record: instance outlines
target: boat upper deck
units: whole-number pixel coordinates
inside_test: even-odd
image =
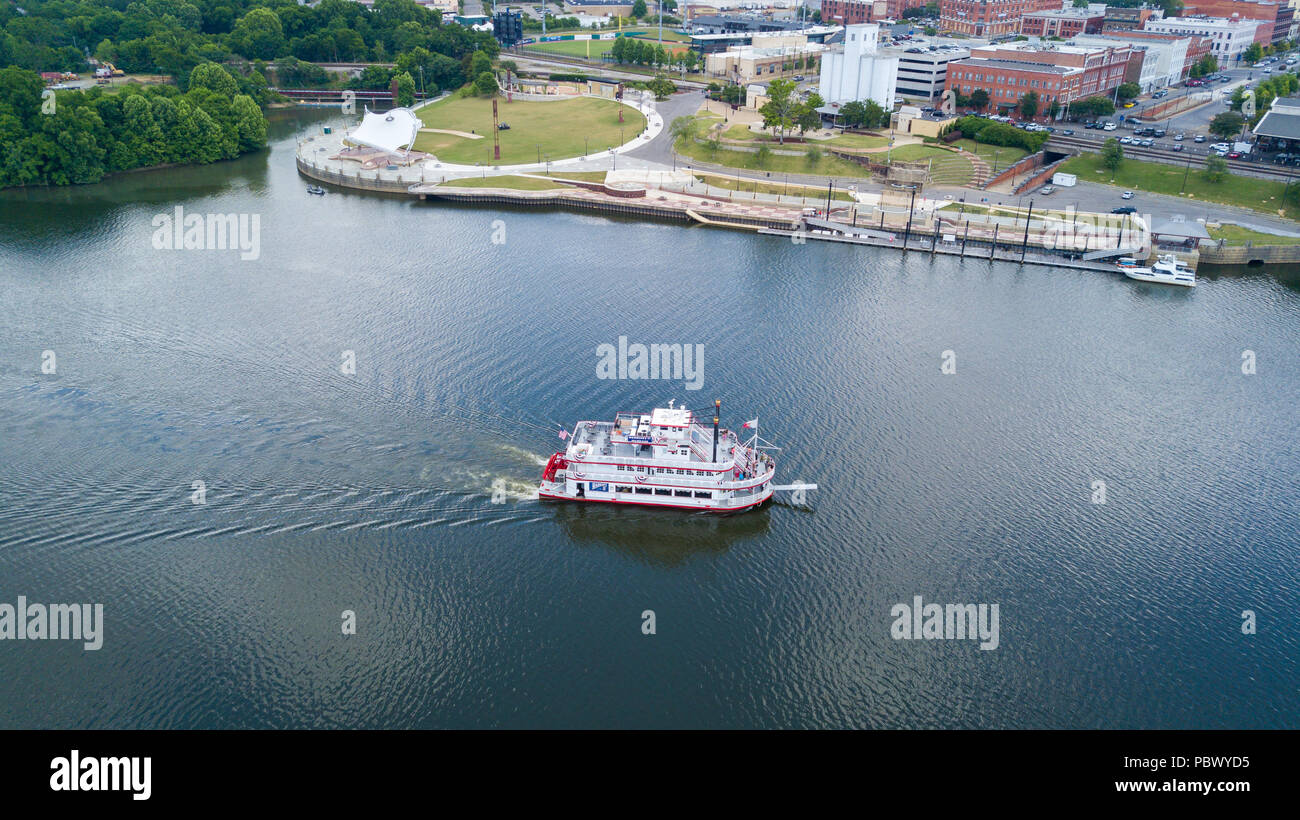
[[[570,439],[567,454],[569,458],[577,460],[704,469],[718,471],[735,468],[751,473],[758,462],[758,455],[738,438],[734,431],[720,428],[718,436],[717,461],[713,460],[713,429],[699,423],[690,411],[683,408],[658,408],[649,414],[619,412],[613,422],[583,421],[577,424]]]

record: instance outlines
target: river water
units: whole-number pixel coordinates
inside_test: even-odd
[[[1298,344],[1300,289],[1269,271],[1204,279],[1195,290],[1164,288],[1103,274],[930,256],[561,212],[490,211],[341,191],[310,197],[293,165],[293,140],[316,129],[321,113],[278,113],[269,152],[214,166],[130,175],[92,187],[0,194],[0,602],[103,603],[103,649],[86,652],[78,641],[0,641],[0,727],[1300,727]],[[531,496],[560,425],[678,401],[700,409],[718,397],[729,426],[754,418],[779,451],[779,478],[819,483],[802,506],[787,497],[756,513],[724,518],[647,510],[541,505]],[[923,601],[999,605],[998,648],[967,640],[895,640],[891,608]],[[703,344],[703,383],[598,379],[597,345],[629,342]],[[184,213],[258,216],[256,260],[235,250],[156,250],[154,219]],[[355,613],[356,635],[343,635],[344,611]],[[644,611],[654,611],[655,635],[642,633]],[[1253,351],[1256,373],[1243,374],[1243,351]]]

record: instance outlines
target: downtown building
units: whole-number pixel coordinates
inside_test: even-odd
[[[1065,105],[1076,100],[1099,95],[1109,95],[1136,70],[1140,71],[1141,54],[1122,44],[1096,46],[1015,43],[1006,45],[972,49],[969,58],[952,62],[948,67],[947,87],[967,97],[978,88],[988,93],[991,107],[1006,110],[1019,105],[1022,97],[1031,92],[1038,94],[1040,115],[1054,102]]]
[[[1101,32],[1105,17],[1105,5],[1091,5],[1085,8],[1068,8],[1028,12],[1021,17],[1019,33],[1024,36],[1049,37],[1068,39],[1079,34],[1091,34]]]
[[[1185,0],[1183,15],[1219,18],[1253,20],[1272,24],[1271,32],[1268,40],[1263,44],[1275,44],[1289,37],[1296,10],[1288,0]]]
[[[820,10],[821,18],[824,23],[830,24],[849,25],[873,22],[886,19],[899,20],[905,11],[925,6],[928,0],[822,0]]]
[[[1131,61],[1125,81],[1137,82],[1144,94],[1174,85],[1187,79],[1191,68],[1211,51],[1211,40],[1202,37],[1170,35],[1133,31],[1119,31],[1110,33],[1076,35],[1070,42],[1083,47],[1128,46],[1141,60]]]
[[[1019,33],[1021,19],[1025,14],[1039,11],[1060,10],[1063,6],[1063,0],[942,0],[939,30],[973,37],[994,38],[1005,35],[1015,35]]]
[[[1107,5],[1105,11],[1102,32],[1141,30],[1148,20],[1158,20],[1163,18],[1164,14],[1163,9],[1149,5],[1145,5],[1138,7],[1120,7]]]
[[[1273,23],[1237,18],[1179,17],[1156,20],[1148,20],[1143,30],[1154,33],[1206,37],[1212,42],[1211,52],[1217,59],[1221,67],[1228,67],[1240,60],[1243,53],[1252,43],[1259,42],[1264,46],[1271,42]]]
[[[955,45],[946,45],[927,48],[917,47],[883,49],[883,54],[896,56],[898,60],[896,95],[914,100],[936,101],[945,89],[949,64],[971,56],[968,48]]]

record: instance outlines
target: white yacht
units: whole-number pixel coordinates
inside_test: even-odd
[[[1194,271],[1171,254],[1164,254],[1159,256],[1156,262],[1149,267],[1131,266],[1121,264],[1119,269],[1129,278],[1141,281],[1193,287],[1197,284]]]
[[[655,408],[651,413],[618,412],[613,421],[579,421],[572,431],[559,434],[569,442],[565,451],[555,453],[546,465],[539,490],[540,499],[640,505],[724,513],[752,510],[770,499],[774,489],[815,489],[815,485],[773,486],[776,464],[770,446],[763,446],[757,434],[757,420],[745,422],[741,429],[753,432],[744,440],[734,431],[719,427],[720,401],[715,401],[710,428],[688,408],[680,407]]]

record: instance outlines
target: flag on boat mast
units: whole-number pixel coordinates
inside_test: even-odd
[[[751,428],[756,430],[758,425],[758,418],[752,420],[744,422],[741,429],[749,429]]]
[[[567,430],[561,429],[558,434],[559,438],[563,440],[567,440],[568,434]]]

